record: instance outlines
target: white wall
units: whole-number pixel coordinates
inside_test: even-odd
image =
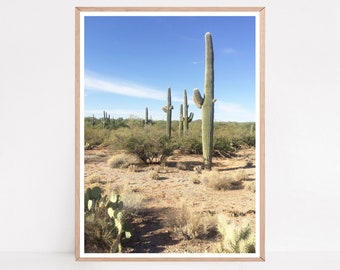
[[[74,261],[74,193],[74,130],[75,124],[74,91],[74,6],[140,6],[142,1],[75,1],[65,0],[53,1],[38,0],[24,1],[2,1],[0,8],[0,222],[0,269],[111,269],[116,266],[125,269],[143,268],[154,269],[162,268],[167,269],[179,268],[200,269],[211,268],[220,269],[318,269],[325,267],[336,270],[340,265],[340,198],[339,194],[340,180],[340,120],[340,52],[339,17],[340,4],[335,0],[314,1],[308,0],[191,1],[187,0],[159,1],[143,1],[143,6],[266,6],[266,262],[248,263],[133,263],[82,263]]]

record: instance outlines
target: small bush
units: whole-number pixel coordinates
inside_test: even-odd
[[[85,146],[84,144],[85,150],[91,149],[95,146],[101,145],[102,144],[108,139],[110,135],[110,131],[105,129],[99,129],[90,127],[86,127],[84,131],[84,136]]]
[[[203,238],[207,236],[210,232],[216,229],[216,221],[214,217],[210,215],[205,216],[200,213],[195,213],[186,206],[186,203],[183,203],[179,211],[172,214],[168,216],[168,220],[169,226],[173,229],[175,234],[187,240],[197,238]]]
[[[108,161],[108,165],[112,168],[127,168],[131,165],[134,165],[139,163],[139,159],[134,155],[129,154],[125,153],[120,153],[122,154],[113,155]]]
[[[188,134],[188,135],[183,137],[179,145],[179,150],[182,152],[190,154],[202,154],[202,141],[200,136],[192,135],[193,134]]]
[[[137,156],[145,163],[162,163],[167,157],[171,155],[176,147],[175,143],[170,139],[162,133],[162,134],[152,126],[146,126],[143,128],[136,128],[125,132],[120,134],[117,133],[114,140],[114,147],[122,150],[126,150],[131,153]]]
[[[244,187],[243,182],[242,180],[238,180],[231,176],[227,175],[225,175],[216,171],[209,171],[211,172],[206,172],[203,177],[203,182],[208,186],[214,189],[219,190],[234,190],[241,189]]]
[[[222,153],[229,154],[235,152],[235,147],[233,143],[229,139],[222,137],[218,137],[214,139],[214,150],[216,150]]]

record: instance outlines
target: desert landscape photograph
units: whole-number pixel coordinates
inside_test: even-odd
[[[80,226],[81,252],[90,256],[124,254],[155,254],[174,255],[255,257],[259,255],[260,240],[259,199],[260,183],[259,163],[260,125],[259,48],[258,17],[253,14],[224,13],[218,16],[207,15],[183,16],[176,15],[162,16],[147,13],[143,15],[137,14],[101,16],[97,14],[83,17],[83,39],[81,44],[83,60],[80,70],[82,83],[80,89]]]

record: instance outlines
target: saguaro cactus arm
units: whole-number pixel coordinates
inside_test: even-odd
[[[193,119],[194,115],[195,114],[191,112],[188,117],[187,120],[189,124]]]
[[[201,95],[198,89],[196,88],[194,89],[193,100],[195,104],[198,108],[202,108],[203,102],[204,104],[204,99]]]

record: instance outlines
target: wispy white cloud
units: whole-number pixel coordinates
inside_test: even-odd
[[[233,103],[229,103],[222,101],[217,101],[215,104],[215,116],[216,120],[221,121],[235,121],[240,122],[255,121],[255,111],[250,111],[247,109],[238,104]]]
[[[164,100],[166,97],[166,92],[151,88],[151,87],[140,85],[133,82],[127,82],[111,79],[101,79],[101,78],[89,75],[90,76],[85,76],[85,89],[112,93],[122,95],[141,98],[149,98],[159,100]]]
[[[160,90],[133,82],[114,79],[104,79],[98,76],[91,74],[90,75],[86,75],[84,81],[85,85],[85,89],[90,90],[105,92],[121,95],[133,97],[150,99],[159,100],[166,100],[167,96],[167,88],[164,90]],[[171,99],[174,101],[180,101],[181,99],[175,96]]]

